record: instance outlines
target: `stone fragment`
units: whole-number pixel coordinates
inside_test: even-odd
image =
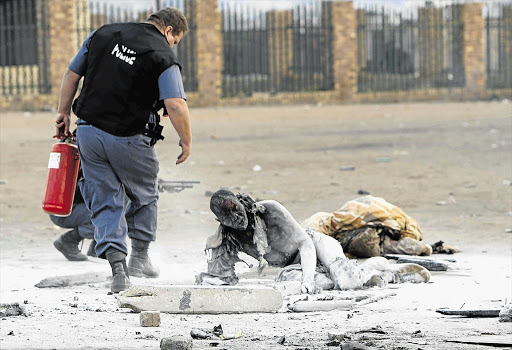
[[[188,337],[180,336],[172,336],[174,337],[162,338],[160,344],[160,349],[163,350],[192,350],[193,346],[192,342],[192,338]]]
[[[143,327],[159,327],[160,325],[160,312],[158,311],[142,311],[140,314],[140,325]]]
[[[347,311],[353,309],[354,302],[349,300],[327,300],[323,301],[317,300],[309,300],[305,301],[299,301],[287,307],[294,312],[316,312],[323,311],[342,310]]]
[[[85,273],[73,275],[59,276],[45,278],[35,285],[34,287],[43,288],[67,287],[102,282],[106,281],[111,277],[111,273],[99,272],[88,272],[90,273]]]
[[[231,313],[272,312],[277,312],[281,307],[283,302],[281,293],[272,287],[258,286],[211,286],[189,285],[173,285],[171,286],[135,286],[119,294],[118,305],[123,308],[129,308],[137,312],[154,310],[167,313],[186,314],[208,314]]]
[[[507,305],[499,312],[499,321],[502,322],[512,322],[512,303],[511,303]]]
[[[1,303],[0,306],[0,317],[11,316],[17,316],[21,315],[26,316],[25,310],[23,306],[20,306],[17,302],[15,303]]]

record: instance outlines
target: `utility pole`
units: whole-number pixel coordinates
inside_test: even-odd
[[[156,7],[155,11],[158,11],[160,9],[161,5],[161,1],[159,0],[155,0],[155,7]]]

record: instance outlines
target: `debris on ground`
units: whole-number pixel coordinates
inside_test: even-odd
[[[397,295],[395,292],[388,292],[384,290],[374,291],[369,293],[364,291],[358,291],[340,293],[337,291],[324,292],[320,294],[314,295],[299,294],[286,297],[284,299],[283,307],[279,312],[313,312],[337,310],[349,311],[355,308]]]
[[[287,307],[292,311],[297,312],[307,312],[324,311],[341,310],[345,311],[352,310],[354,303],[353,301],[345,300],[314,300],[310,301],[309,300],[305,301],[299,301]]]
[[[66,287],[97,283],[101,282],[105,282],[111,277],[111,273],[95,272],[90,272],[81,274],[62,276],[58,276],[45,278],[34,286],[40,288],[45,288]]]
[[[14,303],[1,303],[0,306],[0,317],[13,316],[26,316],[26,313],[24,307],[19,305],[20,304],[16,302]]]
[[[352,341],[350,342],[344,343],[341,345],[341,349],[344,350],[370,350],[371,348],[363,344],[356,342]]]
[[[140,314],[140,325],[143,327],[159,327],[160,325],[160,312],[156,311],[142,311]]]
[[[502,322],[512,322],[512,303],[511,303],[507,305],[499,312],[499,321]]]
[[[214,339],[228,340],[237,339],[242,337],[242,331],[240,330],[233,334],[225,334],[221,325],[217,325],[211,330],[207,329],[195,328],[191,330],[190,335],[193,339],[205,339],[209,340]]]
[[[192,339],[188,337],[180,336],[172,336],[174,337],[162,338],[160,344],[160,349],[163,350],[192,350],[193,345],[192,343]]]
[[[482,345],[500,347],[507,347],[512,346],[512,341],[510,336],[483,335],[472,337],[464,337],[452,339],[447,339],[444,341],[448,342],[468,344]]]
[[[447,271],[448,269],[448,265],[444,263],[436,261],[430,259],[412,258],[400,258],[397,260],[397,264],[410,263],[414,263],[424,267],[428,270],[431,271]]]
[[[431,244],[433,254],[452,254],[460,252],[459,248],[448,245],[447,245],[441,240],[433,244]]]
[[[444,315],[456,316],[473,317],[498,317],[500,312],[500,310],[488,309],[484,309],[480,310],[476,309],[472,310],[458,310],[442,309],[438,309],[435,311]]]

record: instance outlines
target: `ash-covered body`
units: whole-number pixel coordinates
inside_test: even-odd
[[[260,272],[266,265],[284,268],[279,275],[279,280],[301,279],[302,283],[302,292],[315,293],[321,288],[356,289],[370,284],[384,285],[389,282],[397,282],[406,281],[399,275],[405,271],[421,274],[411,279],[419,282],[428,280],[430,276],[427,270],[418,265],[398,266],[402,271],[397,271],[385,258],[377,257],[369,259],[359,266],[356,261],[348,259],[344,254],[341,245],[333,238],[310,229],[306,230],[298,223],[284,206],[273,200],[255,201],[250,195],[244,194],[235,195],[228,190],[220,190],[213,195],[210,204],[211,211],[217,216],[220,223],[216,233],[207,239],[206,248],[208,259],[208,272],[197,275],[197,282],[203,284],[236,284],[238,279],[235,273],[235,263],[239,261],[238,253],[243,252],[258,260]],[[324,278],[317,276],[324,271]]]

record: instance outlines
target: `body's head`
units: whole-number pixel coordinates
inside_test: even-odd
[[[210,201],[210,209],[216,216],[221,225],[239,230],[245,230],[248,225],[248,218],[244,207],[235,194],[230,191],[221,189],[213,194]]]
[[[167,7],[151,14],[146,20],[146,22],[155,25],[166,38],[170,46],[172,47],[180,42],[180,41],[187,32],[189,30],[188,26],[188,22],[186,18],[180,10],[172,7]]]

